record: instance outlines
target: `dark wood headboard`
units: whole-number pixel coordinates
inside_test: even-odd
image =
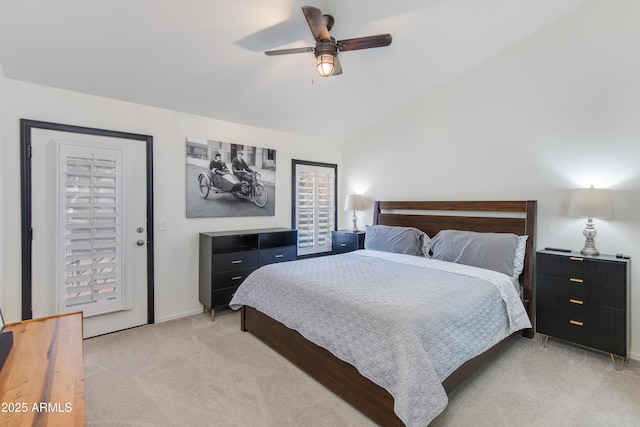
[[[520,282],[523,287],[523,302],[533,325],[534,323],[533,298],[534,294],[535,237],[536,208],[537,201],[527,201],[375,201],[373,224],[414,227],[420,229],[432,237],[442,230],[449,229],[483,232],[489,232],[512,233],[518,235],[528,235],[526,246],[524,269],[520,277]],[[533,337],[533,330],[525,332],[526,336]]]

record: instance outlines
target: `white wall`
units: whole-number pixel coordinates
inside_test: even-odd
[[[155,279],[155,299],[156,321],[161,321],[201,311],[202,307],[198,300],[198,233],[204,231],[225,230],[283,226],[291,226],[291,158],[339,163],[340,147],[312,140],[307,137],[225,122],[187,114],[45,87],[8,79],[0,79],[6,86],[7,113],[0,123],[5,144],[2,168],[4,173],[3,202],[4,247],[6,312],[7,321],[20,320],[21,282],[20,258],[19,119],[23,118],[151,135],[154,139]],[[197,219],[186,219],[186,137],[196,137],[277,149],[276,214],[271,217],[252,217]],[[168,231],[158,231],[159,219],[167,219]]]
[[[537,247],[553,246],[582,249],[584,220],[565,216],[571,188],[590,186],[615,189],[615,220],[595,220],[598,233],[596,244],[602,253],[624,253],[632,256],[631,317],[632,332],[631,345],[632,358],[640,359],[640,169],[640,28],[637,24],[640,2],[633,0],[595,0],[453,82],[419,99],[387,120],[343,145],[343,193],[360,192],[372,200],[394,200],[535,199],[539,201]],[[361,214],[361,223],[372,223],[370,210]],[[341,219],[347,225],[346,214]]]

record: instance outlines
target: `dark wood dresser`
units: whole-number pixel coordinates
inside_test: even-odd
[[[336,231],[332,231],[332,252],[336,254],[348,252],[360,249],[364,249],[365,232],[363,231],[354,232],[350,230],[338,230]]]
[[[615,366],[615,356],[622,358],[622,367],[627,356],[629,317],[628,311],[630,260],[609,255],[585,256],[578,252],[566,253],[545,250],[537,252],[536,263],[536,331],[545,335],[558,338],[609,353]]]
[[[277,262],[296,260],[297,254],[297,231],[286,228],[262,229],[199,233],[199,300],[204,306],[205,311],[211,309],[213,321],[215,314],[215,308],[227,307],[230,300],[238,287],[249,274],[261,266]]]

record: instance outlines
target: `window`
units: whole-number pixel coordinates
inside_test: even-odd
[[[310,255],[325,252],[332,251],[331,233],[335,228],[337,221],[337,165],[297,160],[293,159],[292,164],[292,227],[298,230],[298,255]]]
[[[84,310],[84,317],[127,309],[126,292],[122,276],[123,220],[122,206],[124,189],[122,185],[124,159],[122,150],[94,147],[82,145],[59,144],[59,203],[57,244],[59,248],[58,285],[58,313]]]

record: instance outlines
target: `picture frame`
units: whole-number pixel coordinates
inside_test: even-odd
[[[232,143],[200,138],[186,137],[186,218],[193,218],[271,216],[275,216],[276,168],[276,150],[264,147]]]

